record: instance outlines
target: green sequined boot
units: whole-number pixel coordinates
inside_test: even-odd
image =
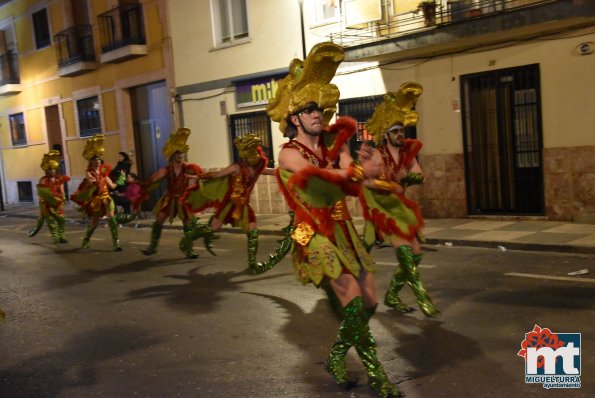
[[[89,224],[86,230],[85,235],[82,242],[82,246],[80,247],[87,249],[89,248],[89,245],[90,239],[93,233],[96,228],[96,226],[91,226],[93,225]]]
[[[346,360],[346,354],[350,348],[358,343],[360,331],[360,325],[362,321],[361,315],[364,307],[362,297],[356,297],[342,309],[343,316],[343,320],[340,325],[336,340],[331,349],[328,357],[325,363],[325,368],[338,384],[345,388],[350,388],[356,383],[349,381],[347,377]]]
[[[47,216],[46,219],[46,223],[52,237],[53,243],[59,243],[59,240],[58,225],[55,218],[52,216]]]
[[[405,272],[400,264],[398,264],[396,269],[393,274],[389,287],[385,295],[384,302],[385,305],[392,308],[396,310],[404,313],[412,311],[412,308],[411,308],[402,302],[399,296],[399,293],[401,289],[407,281],[407,273]]]
[[[360,322],[359,337],[355,346],[357,353],[366,369],[368,377],[368,384],[376,393],[379,397],[386,398],[396,398],[401,397],[399,390],[390,382],[384,370],[377,357],[377,348],[375,340],[372,335],[368,323],[375,311],[376,307],[365,309],[360,312]]]
[[[141,251],[146,255],[154,255],[157,251],[157,247],[161,234],[164,225],[157,223],[155,220],[152,225],[151,230],[150,243],[148,248]]]
[[[400,265],[406,273],[408,285],[411,287],[416,298],[417,303],[424,314],[429,317],[434,317],[441,313],[437,310],[425,289],[417,266],[421,260],[422,255],[414,255],[410,246],[402,245],[397,250],[397,256]]]
[[[191,259],[195,259],[200,256],[193,250],[193,231],[192,226],[186,224],[183,228],[183,236],[180,241],[179,246],[180,250],[182,250],[185,254],[186,258]]]
[[[179,244],[179,249],[188,254],[192,249],[194,240],[202,237],[205,248],[212,255],[216,256],[213,250],[213,241],[218,238],[215,234],[215,232],[210,223],[204,224],[198,222],[198,218],[194,217],[189,222],[184,228],[184,234]]]
[[[118,225],[117,221],[115,217],[111,217],[108,221],[109,228],[111,233],[113,246],[114,247],[114,251],[122,251],[122,250],[118,236]]]
[[[247,232],[247,248],[248,268],[255,268],[257,264],[256,259],[257,254],[258,250],[258,229],[254,229]]]
[[[68,243],[67,239],[65,237],[65,218],[63,217],[59,217],[58,216],[57,221],[58,242],[59,243]]]
[[[42,216],[38,217],[36,224],[33,228],[28,231],[28,236],[30,237],[34,237],[41,229],[43,225],[45,220],[44,217],[40,217]]]

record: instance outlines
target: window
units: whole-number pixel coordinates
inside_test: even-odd
[[[85,98],[77,101],[78,120],[80,136],[90,136],[101,132],[100,110],[99,98],[95,96],[93,97]]]
[[[215,33],[215,40],[217,45],[232,43],[236,40],[248,37],[248,24],[246,0],[212,0],[213,22]]]
[[[232,146],[233,162],[239,162],[239,154],[237,149],[233,143],[236,137],[242,137],[251,134],[257,135],[261,139],[263,149],[269,160],[269,164],[268,167],[275,168],[274,164],[272,147],[271,121],[266,112],[262,111],[260,112],[254,112],[237,114],[229,116],[230,135]]]
[[[375,96],[363,97],[341,100],[339,102],[339,111],[337,116],[348,116],[354,118],[358,123],[358,131],[352,138],[349,143],[351,155],[355,159],[357,156],[357,152],[363,141],[373,140],[373,138],[367,131],[365,126],[369,118],[373,115],[375,107],[383,102],[383,96],[381,95]]]
[[[27,142],[26,137],[26,133],[24,119],[24,113],[14,114],[9,116],[10,127],[11,131],[12,143],[14,145],[25,145]]]
[[[49,46],[51,42],[48,17],[46,7],[32,14],[34,32],[35,44],[37,49],[40,49]]]
[[[33,201],[33,189],[31,181],[17,181],[17,185],[19,202],[27,202],[32,203]]]
[[[322,23],[337,20],[340,14],[339,10],[339,0],[315,0],[315,23]]]

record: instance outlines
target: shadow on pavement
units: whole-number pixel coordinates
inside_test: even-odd
[[[160,343],[161,340],[150,336],[149,331],[131,327],[99,327],[92,330],[75,335],[65,342],[61,351],[53,352],[30,358],[9,368],[0,369],[0,397],[59,397],[64,390],[80,386],[90,386],[98,383],[98,366],[100,362],[114,358],[123,356],[128,353],[141,350]]]

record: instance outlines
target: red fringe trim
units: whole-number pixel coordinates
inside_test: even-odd
[[[415,139],[404,139],[403,151],[405,155],[401,160],[401,164],[408,166],[412,161],[418,154],[422,148],[424,144],[420,141]]]
[[[337,136],[334,143],[332,147],[329,151],[329,158],[333,160],[337,157],[340,150],[345,143],[356,133],[357,129],[357,121],[351,117],[343,116],[338,118],[334,124],[329,127],[328,132],[330,134],[336,134]]]
[[[398,228],[394,219],[386,216],[384,212],[374,209],[370,212],[370,209],[362,193],[360,196],[360,203],[362,207],[362,213],[365,219],[372,222],[376,230],[377,231],[384,234],[394,234],[406,240],[411,240],[415,238],[418,230],[424,226],[425,222],[421,214],[421,210],[417,203],[407,198],[403,195],[398,193],[393,193],[409,208],[414,212],[415,217],[419,224],[417,227],[412,225],[408,225],[408,231],[404,232]]]

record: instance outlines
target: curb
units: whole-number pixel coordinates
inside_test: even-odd
[[[580,254],[595,255],[595,248],[562,244],[545,244],[525,242],[511,242],[464,240],[437,238],[426,238],[425,245],[470,247],[494,249],[504,251],[511,250],[552,252],[561,253]],[[280,226],[279,230],[259,229],[259,235],[274,236],[282,237],[284,235]],[[151,222],[142,224],[132,221],[123,225],[123,227],[137,229],[151,228]],[[0,213],[0,218],[16,218],[37,219],[37,215],[35,216],[27,214],[4,214]],[[240,228],[227,227],[223,227],[218,233],[245,234]],[[88,223],[82,219],[65,218],[66,224],[76,224],[83,225]],[[182,230],[182,225],[163,224],[163,229],[174,230]]]

